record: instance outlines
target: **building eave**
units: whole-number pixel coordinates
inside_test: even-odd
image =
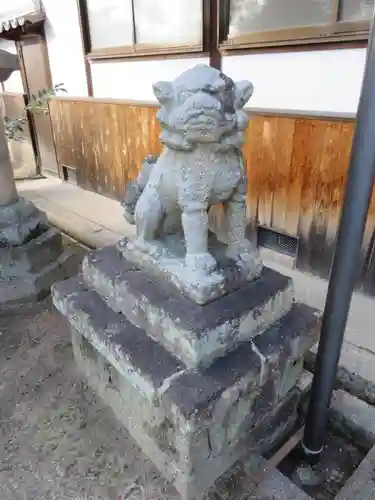
[[[20,39],[23,35],[38,33],[43,25],[45,20],[45,13],[41,11],[37,12],[33,12],[28,14],[18,16],[11,19],[7,20],[0,21],[0,38],[11,40],[16,40]]]

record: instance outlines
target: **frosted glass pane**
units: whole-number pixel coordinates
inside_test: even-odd
[[[372,18],[374,9],[374,0],[341,0],[340,5],[340,21],[357,21],[369,20]]]
[[[230,24],[229,37],[233,37],[248,33],[287,28],[319,25],[330,24],[332,17],[332,8],[333,4],[332,0],[231,0]]]
[[[131,0],[87,0],[87,5],[91,42],[91,49],[97,49],[126,46],[131,45],[133,39],[132,34],[133,26]]]
[[[200,44],[202,41],[202,0],[134,0],[135,9],[136,43],[171,45],[177,45]]]

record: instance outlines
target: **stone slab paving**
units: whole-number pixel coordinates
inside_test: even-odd
[[[349,479],[344,487],[337,496],[335,500],[352,500],[356,499],[367,500],[373,499],[375,495],[375,447],[373,447],[362,462],[351,478]]]

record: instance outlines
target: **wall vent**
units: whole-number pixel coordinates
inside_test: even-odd
[[[298,243],[298,239],[289,235],[284,234],[276,231],[272,229],[259,226],[258,229],[258,245],[290,256],[295,257],[297,253]]]

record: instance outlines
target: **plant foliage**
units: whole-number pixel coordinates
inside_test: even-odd
[[[25,108],[23,116],[13,119],[6,116],[4,118],[5,130],[5,134],[8,140],[16,140],[20,141],[24,140],[19,134],[23,132],[23,127],[28,121],[26,112],[44,114],[48,114],[48,103],[58,92],[67,92],[63,83],[56,84],[49,88],[40,89],[37,94],[33,94]]]

